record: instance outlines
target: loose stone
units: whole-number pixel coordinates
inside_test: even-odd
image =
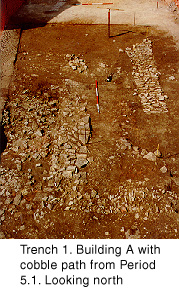
[[[19,205],[21,201],[22,196],[20,195],[22,194],[17,194],[15,198],[14,199],[13,205],[14,204],[15,205]]]
[[[143,156],[143,158],[147,159],[147,160],[155,162],[156,161],[156,157],[154,153],[153,152],[149,152],[148,154]]]
[[[160,170],[162,173],[166,173],[167,172],[167,168],[168,167],[164,166],[160,168]]]

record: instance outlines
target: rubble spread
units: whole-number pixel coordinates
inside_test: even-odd
[[[12,101],[8,103],[3,115],[3,123],[7,130],[7,137],[8,141],[6,149],[2,154],[8,159],[8,155],[11,160],[12,169],[1,168],[1,188],[2,196],[7,197],[5,201],[5,210],[13,202],[13,208],[19,205],[22,199],[33,194],[35,200],[39,200],[38,195],[34,192],[42,192],[42,197],[47,194],[54,193],[54,191],[60,191],[64,180],[69,183],[73,193],[76,189],[77,185],[86,181],[86,173],[82,170],[89,163],[88,158],[88,150],[86,145],[90,138],[90,116],[86,112],[86,101],[76,96],[71,96],[71,98],[67,98],[62,93],[63,89],[56,87],[55,93],[51,88],[47,91],[34,95],[28,91],[24,91],[21,95],[16,96]],[[66,79],[66,84],[71,80]]]
[[[80,58],[77,56],[74,55],[76,54],[69,55],[71,54],[67,54],[66,57],[66,58],[68,61],[69,66],[75,71],[76,70],[80,73],[86,72],[87,68],[88,68],[86,64],[85,63],[84,59]]]
[[[72,80],[66,79],[64,88],[57,87],[42,91],[34,95],[30,91],[26,90],[16,96],[9,102],[4,111],[3,120],[6,129],[8,142],[6,149],[1,155],[11,159],[11,168],[5,168],[1,167],[1,196],[2,200],[1,221],[5,219],[6,211],[10,211],[16,217],[18,217],[18,207],[25,207],[29,214],[32,213],[32,207],[34,203],[36,204],[35,211],[33,211],[34,220],[38,222],[43,218],[47,212],[53,210],[58,206],[62,207],[66,211],[73,211],[91,212],[98,214],[134,213],[136,220],[139,216],[146,220],[149,218],[150,213],[157,212],[164,210],[174,212],[175,208],[170,206],[176,204],[177,196],[174,192],[164,191],[161,197],[161,189],[149,191],[146,185],[146,181],[138,183],[138,187],[129,180],[129,182],[120,186],[119,191],[112,194],[107,192],[100,193],[93,189],[89,192],[83,193],[83,185],[88,182],[85,169],[88,164],[90,159],[87,145],[91,135],[91,123],[89,114],[87,114],[86,109],[87,102],[84,96],[80,98],[76,94],[66,98],[65,89],[67,84],[75,85]],[[117,151],[123,152],[127,150],[134,154],[135,158],[145,158],[152,161],[156,161],[156,155],[153,153],[132,145],[125,137],[121,137],[116,144]],[[113,160],[115,156],[110,156],[108,159]],[[165,167],[160,170],[166,172]]]

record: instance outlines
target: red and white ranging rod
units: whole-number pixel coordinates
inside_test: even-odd
[[[97,107],[98,113],[100,113],[99,108],[99,100],[98,87],[98,82],[96,80],[96,91],[97,103]]]

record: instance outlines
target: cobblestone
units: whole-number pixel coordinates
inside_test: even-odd
[[[126,48],[126,52],[130,59],[133,66],[133,70],[132,74],[137,87],[136,91],[141,100],[143,107],[143,111],[149,114],[153,113],[157,113],[168,112],[167,106],[165,100],[167,97],[163,92],[159,82],[159,73],[155,64],[155,60],[154,60],[152,48],[152,44],[151,40],[147,38],[142,41],[144,42],[138,43],[131,48]]]

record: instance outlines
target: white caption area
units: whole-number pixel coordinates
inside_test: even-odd
[[[12,286],[15,289],[48,289],[107,289],[131,289],[131,288],[140,290],[147,289],[159,289],[175,288],[178,282],[177,279],[178,271],[177,262],[179,254],[178,240],[1,240],[0,252],[1,260],[0,266],[1,268],[1,289],[8,289]]]

